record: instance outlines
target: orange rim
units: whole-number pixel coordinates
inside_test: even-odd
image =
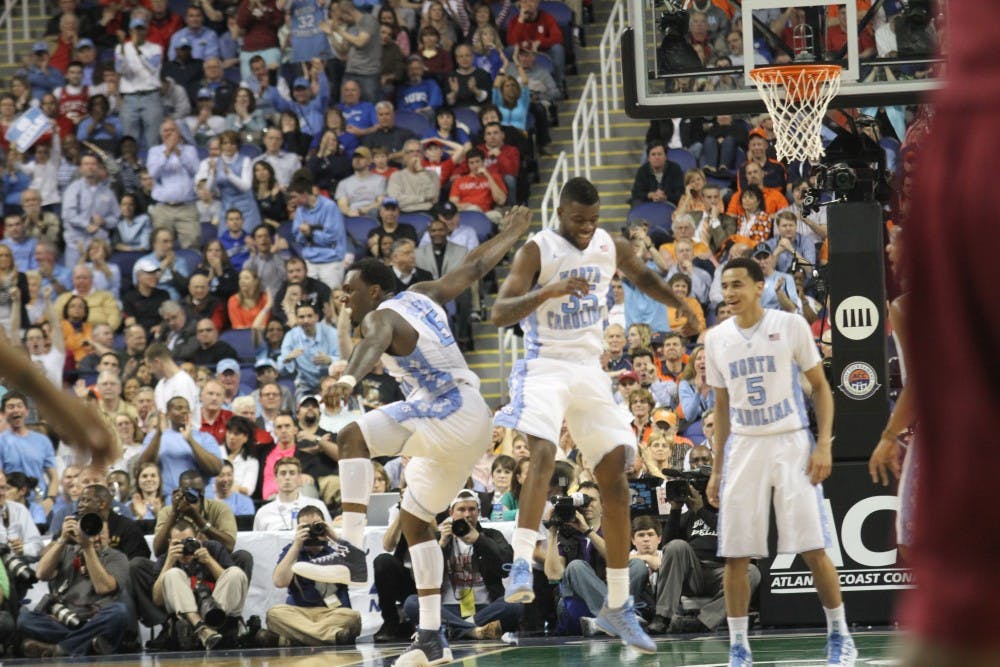
[[[785,85],[787,99],[794,101],[806,97],[813,98],[817,97],[818,87],[800,85],[803,83],[824,82],[833,80],[840,77],[842,70],[839,65],[821,64],[794,64],[790,65],[774,66],[756,68],[750,71],[750,78],[760,85]],[[794,85],[788,86],[791,81]]]

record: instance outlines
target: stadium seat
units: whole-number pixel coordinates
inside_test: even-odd
[[[415,229],[419,239],[433,219],[428,213],[415,212],[413,213],[400,213],[399,222],[412,225]]]
[[[254,349],[251,329],[232,329],[221,332],[220,336],[220,340],[229,344],[236,350],[238,356],[238,360],[242,362],[252,362],[254,359]]]
[[[191,248],[184,249],[182,248],[178,248],[174,250],[176,256],[184,259],[191,271],[193,271],[202,262],[202,256],[200,252]]]
[[[358,256],[364,255],[367,251],[367,242],[368,234],[378,226],[378,222],[372,218],[366,217],[344,217],[349,242],[352,243]]]
[[[514,6],[510,7],[507,15],[502,23],[496,23],[496,19],[500,12],[503,6],[503,2],[493,2],[490,5],[492,15],[502,38],[502,39],[506,40],[506,33],[509,21],[514,17],[519,15],[519,9]]]
[[[627,216],[627,221],[630,225],[634,220],[644,219],[653,227],[670,232],[671,226],[671,218],[675,209],[674,205],[668,202],[645,202],[632,207]]]
[[[240,373],[240,383],[248,387],[255,388],[257,387],[256,372],[252,365],[248,366],[241,366]]]
[[[253,159],[261,155],[262,152],[259,146],[255,144],[243,143],[239,149],[239,155]]]
[[[461,211],[459,214],[459,224],[469,226],[476,231],[478,239],[481,243],[487,240],[493,232],[493,224],[483,213],[476,211]]]
[[[121,294],[124,294],[133,287],[132,273],[135,262],[141,257],[149,253],[143,251],[136,251],[132,252],[116,252],[111,255],[109,261],[119,267],[121,275]]]
[[[426,117],[419,113],[405,110],[398,110],[395,114],[395,123],[396,127],[408,129],[418,137],[422,137],[428,134],[432,127]]]
[[[694,169],[698,167],[697,161],[691,153],[685,149],[681,148],[673,148],[668,150],[667,155],[667,159],[677,164],[685,174],[689,169]]]
[[[456,119],[456,124],[467,132],[470,138],[478,134],[481,130],[481,124],[478,116],[476,112],[470,108],[464,107],[457,107],[453,109]]]
[[[280,386],[285,388],[289,390],[294,397],[296,393],[294,381],[290,378],[279,378],[278,383]]]
[[[203,247],[209,242],[218,238],[218,230],[216,226],[210,223],[203,222],[201,225],[201,247]]]

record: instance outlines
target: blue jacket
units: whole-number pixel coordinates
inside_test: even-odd
[[[276,88],[271,87],[265,92],[265,96],[274,108],[281,112],[288,111],[297,114],[301,131],[311,135],[315,135],[321,132],[324,127],[324,117],[330,97],[330,88],[326,75],[321,72],[318,77],[320,93],[309,102],[303,105],[285,98],[279,94]]]
[[[300,206],[296,211],[293,221],[294,239],[301,251],[301,256],[307,261],[314,263],[329,263],[343,261],[348,251],[346,229],[342,214],[336,203],[324,196],[318,196],[316,205],[310,209]],[[311,238],[307,238],[300,230],[301,224],[308,224],[312,229]]]
[[[404,83],[397,90],[397,109],[413,111],[428,107],[437,109],[444,103],[440,87],[435,80],[425,78],[416,84]]]

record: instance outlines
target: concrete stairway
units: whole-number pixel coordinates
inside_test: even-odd
[[[628,199],[635,172],[642,159],[647,122],[629,119],[623,111],[624,99],[619,89],[619,111],[611,111],[611,139],[601,141],[602,166],[591,166],[591,178],[601,194],[601,224],[607,231],[616,232],[624,225],[629,208]],[[548,148],[554,157],[543,157],[540,166],[541,183],[533,187],[529,203],[536,216],[535,229],[539,228],[541,198],[553,170],[556,155],[562,150],[572,157],[572,120],[587,77],[591,73],[601,74],[598,45],[608,20],[609,5],[595,2],[595,21],[587,27],[587,47],[576,46],[578,75],[569,77],[568,84],[569,99],[560,104],[559,127],[552,129],[553,144]],[[497,328],[487,323],[475,325],[475,352],[466,355],[471,367],[480,377],[482,382],[481,391],[491,406],[499,408],[507,377],[500,378],[498,359],[500,353]],[[506,273],[506,267],[498,267],[498,275],[501,280]],[[492,294],[485,302],[492,303]],[[572,177],[572,158],[569,169]]]

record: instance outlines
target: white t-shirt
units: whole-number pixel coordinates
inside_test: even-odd
[[[329,513],[325,505],[317,499],[305,497],[299,494],[298,498],[291,502],[286,503],[276,499],[260,507],[255,516],[253,531],[295,530],[298,511],[306,506],[314,506],[321,510],[325,522],[330,520]]]
[[[41,366],[45,374],[55,386],[62,387],[63,383],[63,370],[65,362],[65,353],[61,353],[53,347],[45,355],[30,355],[33,362]]]
[[[154,390],[154,399],[157,410],[161,413],[166,413],[169,400],[178,396],[186,398],[192,415],[192,422],[196,424],[200,423],[200,393],[196,381],[185,371],[181,370],[170,378],[163,378],[158,381]]]

